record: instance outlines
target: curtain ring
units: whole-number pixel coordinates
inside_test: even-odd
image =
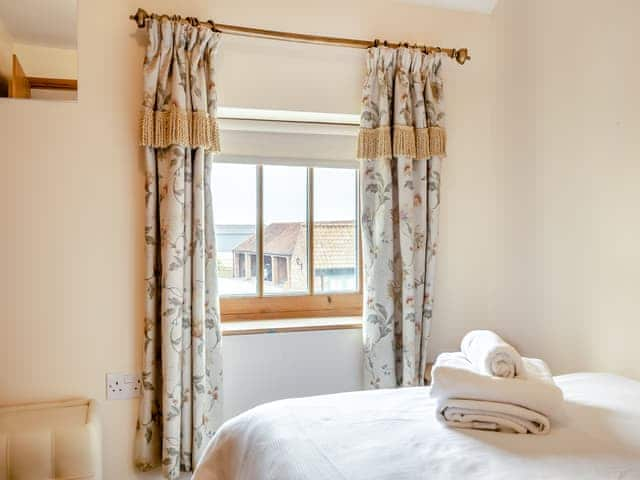
[[[210,20],[207,20],[206,24],[208,24],[213,31],[217,31],[216,28],[215,24],[213,20],[209,19]]]
[[[386,40],[384,40],[383,43],[384,46],[387,47],[388,47],[388,41]]]
[[[380,42],[379,43],[379,39],[375,38],[377,39],[374,39],[373,45],[374,47],[378,47]]]

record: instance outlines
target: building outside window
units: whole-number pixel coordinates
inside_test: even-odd
[[[331,222],[316,222],[314,235],[315,269],[315,284],[320,291],[331,291],[335,292],[354,290],[356,274],[354,261],[355,243],[355,226],[353,221],[335,221]],[[275,290],[279,288],[283,290],[303,291],[306,287],[306,272],[308,267],[306,257],[306,224],[293,222],[291,223],[275,223],[267,225],[264,231],[264,282]],[[253,232],[255,226],[242,226],[246,237],[229,250],[230,242],[224,241],[225,267],[218,270],[221,278],[238,280],[238,285],[247,278],[254,284],[256,273],[256,236]],[[238,226],[222,226],[225,233],[217,232],[220,238],[239,230]]]

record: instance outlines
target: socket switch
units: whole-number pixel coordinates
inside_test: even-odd
[[[118,400],[135,398],[141,396],[141,382],[139,374],[121,373],[106,373],[106,396],[108,400]]]

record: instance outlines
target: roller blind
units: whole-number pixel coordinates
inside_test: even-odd
[[[215,157],[216,162],[313,166],[356,168],[359,164],[356,159],[356,149],[358,128],[356,116],[344,116],[327,123],[316,122],[318,114],[311,114],[306,121],[304,116],[297,115],[296,121],[285,121],[261,118],[239,118],[225,118],[224,110],[219,121],[222,152]]]

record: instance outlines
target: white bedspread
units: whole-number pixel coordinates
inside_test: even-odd
[[[280,401],[260,406],[226,422],[213,439],[194,476],[195,480],[308,480],[493,479],[640,479],[640,382],[613,375],[584,373],[556,377],[556,382],[562,388],[566,400],[564,421],[552,423],[550,435],[535,436],[454,429],[447,428],[436,420],[428,387],[348,393]]]

